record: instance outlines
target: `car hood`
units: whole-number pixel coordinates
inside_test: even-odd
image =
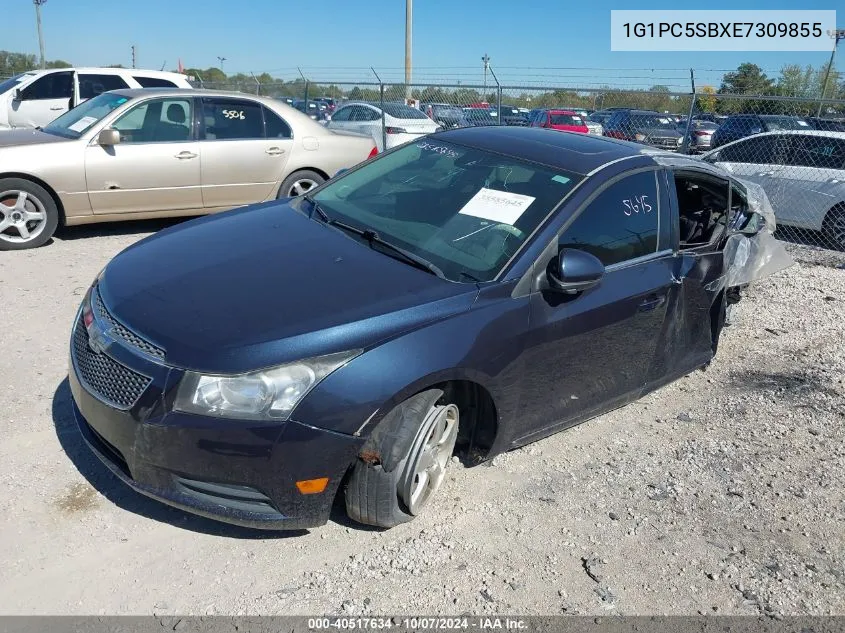
[[[50,134],[34,129],[27,129],[13,129],[0,131],[0,148],[28,145],[43,144],[62,142],[67,142],[72,140],[52,134]]]
[[[363,349],[401,333],[469,309],[477,293],[477,286],[446,281],[392,258],[294,209],[290,203],[272,202],[187,222],[142,240],[116,256],[102,274],[98,288],[112,316],[165,351],[168,365],[212,373],[239,373],[309,357],[354,349]]]

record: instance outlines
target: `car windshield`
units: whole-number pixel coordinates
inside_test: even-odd
[[[489,110],[477,109],[471,109],[464,111],[464,117],[469,120],[478,121],[496,121],[495,117]]]
[[[796,117],[776,117],[764,119],[766,126],[769,131],[792,130],[808,129],[811,126],[805,121]]]
[[[583,126],[584,122],[580,116],[575,115],[552,113],[550,116],[551,125],[560,125]]]
[[[116,93],[104,93],[82,103],[56,119],[44,128],[44,132],[72,139],[77,139],[95,124],[115,109],[127,102],[129,98]]]
[[[668,129],[674,129],[675,125],[669,117],[657,115],[631,115],[631,124],[636,127],[645,128]]]
[[[22,82],[25,76],[24,74],[19,74],[0,83],[0,95],[12,89],[20,83]]]
[[[416,108],[403,104],[384,103],[383,109],[386,114],[392,117],[400,119],[428,119],[425,113]]]
[[[370,162],[331,181],[313,197],[328,217],[362,229],[374,231],[383,239],[436,265],[448,280],[460,282],[493,280],[532,233],[581,179],[579,175],[534,164],[522,160],[438,140],[425,139],[405,146]]]

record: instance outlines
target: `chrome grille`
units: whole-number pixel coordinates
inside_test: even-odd
[[[652,145],[662,148],[671,149],[676,149],[679,147],[677,138],[657,137],[651,137],[650,141]]]
[[[126,367],[104,353],[96,354],[88,345],[88,334],[80,317],[75,327],[72,344],[73,362],[78,377],[88,391],[109,404],[120,409],[129,409],[135,404],[151,381],[149,378]]]
[[[119,338],[140,351],[150,356],[161,359],[165,359],[165,351],[140,337],[117,321],[108,311],[103,303],[98,288],[93,291],[93,305],[97,317],[106,322],[111,329],[110,335]]]

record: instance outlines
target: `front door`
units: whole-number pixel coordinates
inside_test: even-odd
[[[263,201],[274,195],[293,147],[291,128],[277,115],[255,101],[237,98],[208,97],[202,99],[202,148],[201,171],[203,205],[208,208],[229,208]]]
[[[591,252],[606,265],[606,274],[598,286],[577,295],[567,295],[548,290],[537,290],[530,296],[530,320],[524,355],[524,377],[521,412],[527,429],[534,429],[521,440],[526,441],[580,421],[636,398],[644,385],[666,313],[667,298],[672,281],[673,254],[660,241],[657,171],[648,170],[614,181],[584,207],[562,235],[562,246]]]
[[[194,134],[193,99],[188,96],[145,100],[121,116],[110,125],[120,132],[121,142],[115,146],[103,147],[94,142],[86,148],[85,165],[90,200],[94,214],[180,211],[202,209],[200,162],[201,147]]]
[[[30,127],[45,126],[70,109],[74,93],[74,71],[60,71],[45,74],[21,90],[20,99],[12,101],[9,116],[10,127]]]

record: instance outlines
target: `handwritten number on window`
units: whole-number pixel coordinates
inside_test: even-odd
[[[653,207],[648,201],[648,195],[643,195],[641,196],[634,196],[630,199],[625,199],[622,201],[623,205],[623,213],[627,216],[642,212],[647,213],[651,212]]]
[[[222,113],[225,119],[234,119],[245,120],[245,116],[243,111],[233,110],[222,110]]]

